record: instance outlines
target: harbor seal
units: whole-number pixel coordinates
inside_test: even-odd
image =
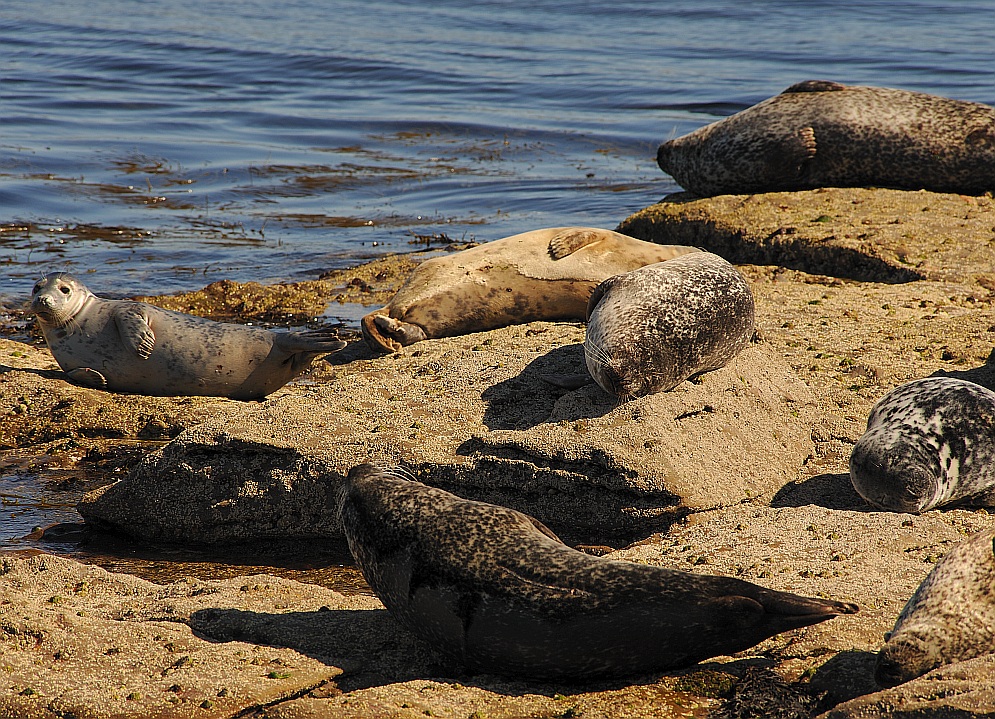
[[[656,244],[639,240],[608,230],[579,227],[540,229],[500,239],[450,255],[428,259],[415,269],[387,306],[362,318],[362,332],[369,346],[376,351],[398,352],[405,346],[425,339],[458,335],[538,320],[583,319],[590,294],[597,284],[611,275],[699,250],[692,247]]]
[[[980,532],[953,547],[937,564],[905,605],[878,656],[875,678],[881,686],[892,686],[909,681],[940,666],[995,652],[995,529]]]
[[[657,151],[657,164],[685,189],[699,196],[812,189],[819,187],[876,186],[942,192],[977,193],[995,189],[995,109],[984,104],[889,88],[845,85],[829,81],[806,81],[789,87],[780,94],[729,117],[662,144]]]
[[[917,514],[934,508],[959,503],[995,505],[995,392],[972,382],[951,377],[928,377],[894,388],[877,402],[869,414],[866,431],[854,446],[849,463],[851,481],[856,491],[870,504],[879,509]]]
[[[211,395],[246,400],[263,398],[303,372],[316,357],[338,351],[347,345],[327,332],[279,333],[261,328],[222,323],[133,301],[101,299],[71,274],[58,272],[46,275],[33,287],[31,307],[54,358],[74,383],[93,388],[149,395]]]
[[[468,500],[367,464],[352,468],[339,494],[339,514],[351,551],[366,579],[393,617],[473,672],[544,679],[568,680],[639,675],[690,665],[703,659],[743,650],[775,634],[859,611],[857,605],[772,591],[736,578],[702,575],[588,555],[567,546],[539,522],[510,508]]]
[[[702,251],[647,266],[608,279],[597,287],[589,300],[584,350],[587,367],[594,380],[610,394],[626,398],[670,390],[689,377],[722,367],[746,347],[753,335],[755,319],[754,298],[747,282],[738,270],[718,255]]]

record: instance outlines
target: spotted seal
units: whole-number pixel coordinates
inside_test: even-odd
[[[849,463],[851,481],[856,491],[872,506],[884,510],[914,513],[957,503],[995,504],[995,392],[972,382],[952,377],[928,377],[894,388],[877,402],[869,414],[866,431],[854,446]]]
[[[584,350],[588,370],[597,383],[609,393],[625,398],[670,390],[689,377],[722,367],[746,347],[754,333],[755,311],[753,295],[745,279],[737,269],[718,255],[702,251],[646,266],[608,279],[597,287],[589,300]]]
[[[487,503],[467,500],[370,465],[361,465],[351,470],[340,492],[339,514],[351,551],[371,588],[399,622],[463,664],[469,672],[568,680],[636,675],[690,665],[700,660],[745,649],[775,634],[858,611],[856,605],[772,591],[739,579],[704,575],[592,556],[566,546],[537,520],[514,510]]]
[[[729,117],[660,145],[657,155],[658,165],[685,189],[699,196],[811,189],[826,186],[880,186],[898,189],[925,189],[940,192],[978,193],[995,189],[995,107],[899,89],[845,85],[835,82],[814,80],[793,85],[780,94]]]
[[[875,678],[881,686],[892,686],[909,681],[940,666],[977,657],[995,651],[995,529],[980,532],[955,546],[943,556],[906,604],[878,655]]]
[[[363,336],[373,350],[394,352],[423,339],[458,335],[538,320],[582,319],[593,287],[611,275],[692,252],[697,248],[644,242],[609,230],[581,227],[560,227],[532,231],[489,242],[451,255],[429,259],[417,267],[387,306],[362,318]]]
[[[84,284],[68,273],[48,273],[33,287],[31,307],[53,356],[72,381],[86,387],[150,395],[214,395],[246,400],[259,399],[276,390],[305,370],[314,358],[340,350],[347,345],[327,332],[279,333],[260,328],[218,322],[160,308],[142,302],[104,299],[94,295]]]

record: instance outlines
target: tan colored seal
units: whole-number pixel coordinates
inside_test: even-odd
[[[303,372],[316,357],[340,350],[347,345],[325,331],[302,333],[280,333],[260,328],[218,322],[160,308],[141,302],[97,298],[78,279],[66,273],[51,273],[34,285],[31,307],[53,356],[74,383],[93,388],[150,395],[200,395],[225,396],[237,399],[261,399]]]
[[[685,189],[700,196],[798,190],[826,187],[873,186],[942,192],[978,193],[995,189],[995,109],[984,104],[889,88],[845,85],[829,81],[806,81],[792,86],[772,98],[659,146],[657,163]]]
[[[403,347],[425,339],[458,335],[538,320],[584,319],[589,295],[604,278],[691,252],[697,248],[644,242],[609,230],[573,227],[541,229],[508,237],[450,255],[429,259],[416,268],[388,305],[362,318],[363,336],[373,350],[397,352]]]

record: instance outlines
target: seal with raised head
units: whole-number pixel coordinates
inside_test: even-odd
[[[875,404],[868,417],[866,430],[853,448],[849,465],[851,482],[858,494],[874,507],[891,511],[919,513],[935,508],[960,503],[979,506],[995,504],[995,392],[975,383],[952,377],[929,377],[902,385],[890,391]]]
[[[539,320],[583,319],[589,296],[597,284],[611,275],[699,250],[691,247],[650,243],[608,230],[580,227],[540,229],[489,242],[451,255],[428,259],[415,269],[387,306],[362,318],[363,336],[373,350],[397,352],[403,347],[425,339],[459,335]]]
[[[827,187],[873,186],[942,192],[979,193],[995,189],[995,108],[978,103],[889,88],[844,85],[836,82],[815,80],[799,83],[758,104],[661,145],[657,154],[658,165],[685,189],[699,196],[799,190]]]
[[[940,666],[977,657],[995,651],[995,529],[980,532],[955,546],[941,558],[904,607],[878,656],[875,678],[881,686],[892,686],[909,681]]]
[[[341,490],[339,511],[349,547],[371,588],[399,622],[463,664],[469,672],[568,680],[638,675],[690,665],[703,659],[747,649],[772,635],[858,611],[856,605],[774,591],[731,577],[709,576],[587,555],[566,545],[535,519],[506,507],[465,499],[370,465],[353,467]]]
[[[135,301],[102,299],[92,294],[84,284],[68,273],[49,273],[34,285],[31,307],[52,354],[72,382],[88,387],[113,391],[162,396],[207,395],[246,400],[263,398],[303,372],[316,357],[341,350],[347,345],[327,332],[280,333],[260,328],[217,322]]]
[[[690,377],[722,367],[746,347],[754,334],[755,313],[754,298],[745,278],[734,266],[714,253],[702,252],[683,256],[611,277],[596,288],[589,301],[584,351],[588,370],[597,383],[608,392],[621,398],[630,398],[671,389]]]

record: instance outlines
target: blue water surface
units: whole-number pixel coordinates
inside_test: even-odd
[[[246,0],[145,2],[137,0],[4,0],[0,19],[0,296],[25,300],[35,277],[56,268],[80,273],[94,292],[114,296],[195,289],[217,279],[270,282],[302,279],[385,252],[406,251],[417,234],[484,241],[539,227],[579,224],[607,227],[678,188],[654,163],[656,144],[749,106],[801,80],[816,78],[906,88],[995,105],[995,1],[762,2],[750,0],[575,2],[413,2],[296,0],[280,3]]]

